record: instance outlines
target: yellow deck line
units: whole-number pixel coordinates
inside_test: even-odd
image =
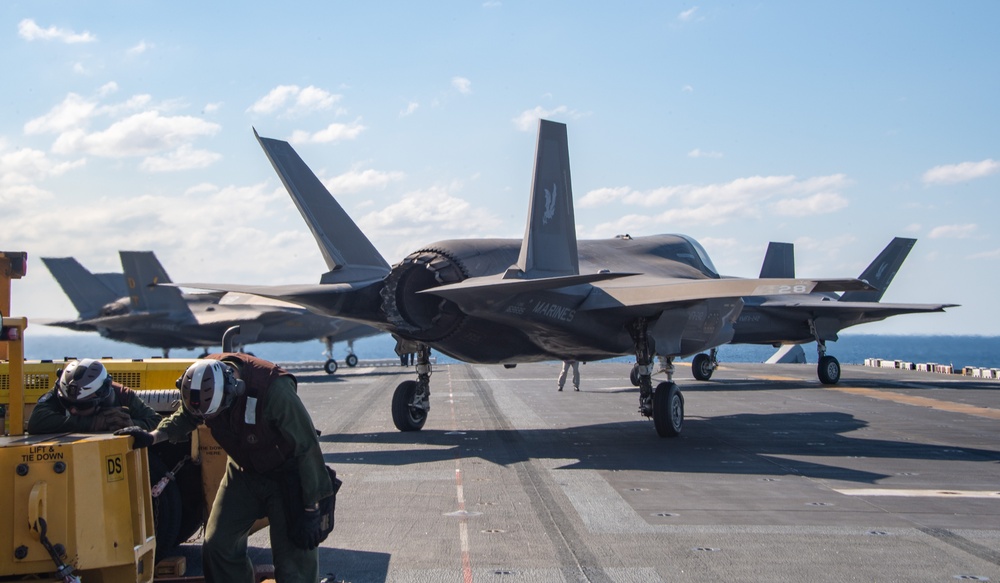
[[[981,417],[1000,421],[1000,410],[995,409],[945,401],[924,397],[907,395],[885,390],[878,390],[856,387],[828,386],[824,388],[853,394],[915,406]]]

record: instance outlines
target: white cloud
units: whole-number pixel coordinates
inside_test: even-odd
[[[986,260],[1000,259],[1000,249],[996,249],[991,251],[986,251],[974,254],[968,257],[973,260],[977,260],[988,259]]]
[[[472,93],[471,85],[471,81],[466,78],[457,76],[452,78],[451,83],[454,88],[461,93],[466,95]]]
[[[922,179],[925,184],[950,184],[964,182],[994,174],[1000,171],[1000,162],[990,159],[986,159],[978,162],[966,162],[950,165],[942,165],[934,167],[924,173]]]
[[[57,162],[48,157],[46,153],[36,149],[24,148],[19,150],[0,155],[0,184],[6,188],[17,184],[24,185],[43,180],[48,177],[61,175],[67,171],[85,166],[85,159],[65,162]]]
[[[567,106],[562,105],[552,109],[546,109],[539,106],[529,110],[524,111],[514,118],[512,120],[516,128],[522,131],[532,131],[537,129],[539,119],[549,119],[555,116],[568,114],[572,117],[579,117],[577,113],[571,112]]]
[[[843,173],[797,180],[796,176],[752,176],[718,184],[668,186],[642,191],[622,187],[602,188],[588,192],[579,202],[580,208],[591,208],[609,204],[630,205],[646,208],[669,208],[658,214],[632,215],[619,220],[598,225],[594,231],[603,237],[630,229],[634,231],[642,227],[684,225],[697,224],[718,225],[734,220],[762,217],[771,214],[797,217],[824,214],[840,210],[848,206],[848,200],[837,191],[849,185],[850,181]]]
[[[802,199],[790,198],[778,201],[769,206],[777,215],[800,217],[832,213],[847,207],[849,203],[844,197],[836,193],[829,193],[823,192]]]
[[[602,188],[593,190],[585,194],[576,204],[582,208],[596,207],[622,199],[632,191],[629,187],[619,187],[615,188]]]
[[[688,22],[694,19],[695,14],[698,9],[697,7],[693,7],[678,14],[678,20],[684,22]]]
[[[366,128],[360,121],[356,121],[350,124],[333,123],[323,129],[313,133],[302,130],[298,130],[294,131],[288,141],[293,144],[312,143],[327,143],[345,140],[352,140],[358,137]]]
[[[694,158],[722,158],[723,156],[722,152],[710,151],[703,151],[699,148],[695,148],[695,149],[688,153],[688,156]]]
[[[205,168],[223,158],[220,154],[205,150],[196,150],[189,144],[183,144],[175,150],[162,156],[150,156],[144,159],[139,169],[150,172],[165,172]]]
[[[134,46],[128,49],[125,53],[129,56],[136,56],[140,55],[153,48],[155,46],[143,40]]]
[[[20,37],[28,41],[43,40],[54,40],[63,42],[69,44],[95,42],[97,37],[88,32],[80,33],[75,33],[69,30],[52,26],[43,29],[32,19],[23,19],[18,26],[18,33]]]
[[[249,113],[264,114],[274,114],[280,112],[280,115],[300,116],[317,111],[330,109],[342,96],[330,93],[325,90],[312,86],[301,88],[297,85],[280,85],[271,90],[268,94],[258,100],[245,111]]]
[[[694,93],[694,89],[692,85],[687,84],[681,87],[682,92],[690,93]]]
[[[44,115],[28,121],[23,127],[25,134],[30,135],[49,133],[58,133],[84,126],[94,114],[98,106],[96,102],[88,100],[74,93],[69,93],[63,101]]]
[[[353,169],[345,173],[324,181],[324,184],[332,194],[352,193],[370,189],[384,189],[390,182],[402,180],[405,174],[397,171],[385,172],[369,169],[363,170]]]
[[[454,184],[447,187],[438,186],[408,193],[401,199],[386,207],[363,216],[357,223],[372,239],[390,237],[400,241],[399,248],[404,249],[429,243],[427,241],[463,237],[480,237],[489,236],[504,225],[502,221],[484,210],[474,208],[468,201],[453,195],[450,191],[460,188]]]
[[[978,228],[976,224],[958,224],[956,225],[945,225],[933,228],[928,236],[932,239],[945,238],[960,238],[962,239],[971,237]]]
[[[114,123],[106,129],[89,134],[79,129],[64,132],[57,138],[52,148],[53,152],[63,154],[83,152],[102,157],[118,158],[136,156],[148,156],[176,148],[198,137],[214,135],[221,129],[220,125],[190,116],[162,116],[156,111],[145,111],[130,116]]]
[[[405,108],[399,113],[400,117],[406,117],[414,113],[419,107],[419,103],[415,102],[409,102]]]

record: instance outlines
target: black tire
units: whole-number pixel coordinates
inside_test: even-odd
[[[155,560],[159,560],[165,557],[182,542],[179,537],[182,515],[182,505],[180,489],[175,481],[170,481],[158,497],[152,498],[152,504],[156,545]],[[148,458],[150,474],[150,486],[154,487],[166,474],[169,470],[164,462],[156,454],[150,454]]]
[[[661,437],[677,437],[681,432],[683,427],[684,413],[684,399],[677,385],[671,382],[663,382],[658,385],[655,391],[653,399],[653,418],[657,433]]]
[[[638,364],[634,364],[631,370],[630,375],[630,381],[632,385],[638,387],[640,384],[638,368]]]
[[[831,385],[839,383],[841,373],[841,367],[838,360],[835,357],[826,355],[820,358],[817,369],[818,377],[822,384]]]
[[[709,381],[714,371],[710,357],[704,353],[699,353],[692,359],[692,374],[695,379],[701,381]]]
[[[348,367],[356,367],[359,361],[358,357],[353,353],[346,356],[345,362]]]
[[[399,431],[419,431],[424,426],[427,416],[427,412],[421,409],[410,406],[417,387],[416,381],[404,381],[397,386],[392,399],[392,415],[394,424]]]
[[[182,544],[193,536],[205,523],[206,515],[201,470],[201,466],[187,460],[175,474],[175,483],[179,491],[182,510],[176,542],[177,546]],[[149,455],[159,458],[166,468],[175,468],[181,460],[190,454],[191,445],[189,441],[174,443],[164,441],[149,447]]]
[[[324,363],[324,371],[328,374],[333,374],[337,371],[338,367],[337,361],[331,358]]]

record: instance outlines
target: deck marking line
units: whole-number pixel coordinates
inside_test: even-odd
[[[996,420],[1000,420],[1000,410],[995,409],[945,401],[924,397],[903,394],[891,391],[879,390],[857,387],[847,387],[831,386],[826,388],[846,393],[853,394],[915,406],[987,418]]]
[[[1000,500],[1000,491],[980,491],[935,489],[896,489],[860,488],[858,489],[833,489],[838,493],[850,496],[862,496],[913,497],[956,498],[990,498]]]

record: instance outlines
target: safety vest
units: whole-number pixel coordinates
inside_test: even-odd
[[[240,367],[240,376],[245,385],[244,393],[235,397],[231,405],[219,415],[205,422],[213,436],[226,453],[241,467],[261,473],[266,473],[276,469],[293,456],[294,445],[286,440],[277,429],[270,426],[265,420],[264,411],[271,383],[281,376],[290,376],[295,383],[295,377],[283,369],[269,362],[249,355],[234,353],[212,354],[205,358],[236,362]]]

